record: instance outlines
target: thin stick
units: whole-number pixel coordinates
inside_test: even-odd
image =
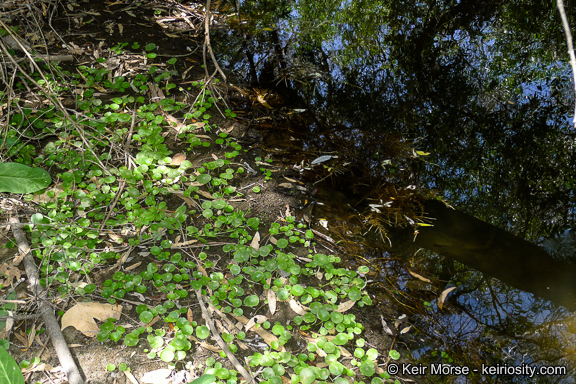
[[[32,314],[30,315],[24,315],[4,316],[0,316],[0,321],[5,321],[10,319],[16,321],[20,321],[32,319],[36,319],[42,316],[39,314]]]
[[[210,10],[211,4],[211,0],[208,0],[206,6],[206,12],[204,22],[204,30],[205,38],[203,46],[203,63],[205,72],[204,85],[192,104],[193,107],[200,98],[203,101],[206,94],[206,90],[209,89],[214,93],[213,98],[215,95],[223,100],[224,104],[228,107],[225,100],[221,96],[219,91],[212,83],[217,73],[220,73],[225,84],[227,82],[227,78],[223,71],[219,65],[212,49],[210,39],[210,32],[211,14]],[[212,75],[209,75],[208,68],[207,51],[216,69]],[[214,103],[219,112],[224,116],[217,103]]]
[[[128,153],[130,144],[132,139],[132,135],[135,125],[136,110],[136,106],[134,106],[133,111],[130,129],[127,136],[124,146],[125,161],[128,169],[131,170],[131,165],[129,159]],[[117,193],[112,203],[109,208],[106,216],[101,225],[99,229],[99,234],[101,233],[112,213],[126,185],[126,179],[122,179]]]
[[[216,329],[214,324],[204,304],[202,296],[200,290],[195,290],[198,301],[201,308],[203,318],[211,331],[213,337],[221,349],[223,350],[230,361],[235,367],[238,372],[240,372],[245,379],[248,384],[253,383],[252,379],[250,375],[237,359],[231,352],[226,344]]]
[[[574,51],[573,43],[570,28],[567,17],[565,11],[563,0],[557,0],[557,7],[559,11],[561,17],[564,30],[566,37],[566,41],[570,60],[570,64],[572,68],[573,76],[575,91],[576,93],[576,57]],[[576,104],[575,109],[573,122],[576,129]]]
[[[20,252],[24,253],[24,265],[29,281],[29,287],[38,301],[39,311],[46,326],[46,330],[52,342],[60,362],[66,373],[70,384],[85,384],[82,378],[64,338],[57,320],[56,319],[53,309],[44,298],[45,293],[39,283],[40,277],[26,238],[19,225],[13,225],[11,228],[17,243]],[[19,219],[13,216],[8,220],[12,224],[19,224]]]
[[[211,58],[217,70],[222,76],[224,82],[228,81],[227,80],[226,76],[219,65],[216,59],[211,46],[210,39],[210,32],[209,28],[211,19],[211,13],[210,8],[211,4],[211,0],[208,0],[206,5],[205,28],[205,43],[204,47],[207,48]],[[205,70],[207,71],[206,61],[204,58]],[[204,55],[205,58],[205,52]]]

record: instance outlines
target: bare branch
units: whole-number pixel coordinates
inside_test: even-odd
[[[24,263],[29,282],[29,287],[38,303],[40,314],[44,321],[46,328],[58,357],[67,375],[68,380],[70,384],[83,384],[84,380],[81,376],[78,368],[67,345],[55,316],[53,309],[47,301],[45,297],[46,292],[41,289],[39,273],[23,231],[20,227],[18,218],[14,216],[9,219],[11,224],[11,228],[17,243],[18,248],[24,255]]]
[[[216,341],[218,345],[224,352],[230,361],[234,366],[242,375],[246,381],[247,384],[252,384],[253,381],[250,375],[231,352],[226,344],[218,332],[204,304],[203,298],[200,290],[196,290],[196,295],[202,311],[202,316],[211,332],[214,340]]]
[[[206,5],[205,28],[205,35],[204,52],[204,57],[207,49],[214,64],[217,70],[222,76],[224,82],[228,81],[227,80],[226,76],[219,65],[216,59],[211,46],[210,39],[210,32],[209,28],[212,16],[210,10],[211,2],[212,1],[208,0]],[[204,63],[206,66],[206,61],[205,56],[204,59]],[[207,71],[207,68],[204,69]]]
[[[570,29],[563,2],[563,0],[557,0],[557,5],[562,21],[563,26],[566,36],[567,47],[570,60],[570,64],[572,68],[574,84],[576,95],[576,59],[574,51],[572,37]],[[576,104],[575,106],[575,110],[573,122],[576,129]]]

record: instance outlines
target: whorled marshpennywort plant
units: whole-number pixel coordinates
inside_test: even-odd
[[[294,384],[318,381],[348,384],[348,378],[375,384],[392,380],[379,363],[400,357],[396,350],[383,357],[363,337],[364,328],[351,309],[373,304],[366,290],[366,266],[351,270],[339,267],[340,257],[314,252],[315,234],[291,215],[264,228],[260,219],[235,207],[233,200],[242,196],[235,186],[245,170],[233,161],[245,153],[241,145],[211,122],[210,110],[216,102],[206,89],[206,97],[192,105],[169,98],[149,100],[145,94],[153,83],[168,94],[175,89],[175,58],[130,76],[112,77],[106,66],[79,66],[77,74],[56,69],[53,81],[61,95],[77,95],[77,116],[72,118],[52,106],[40,109],[20,108],[17,99],[5,138],[8,156],[21,163],[43,165],[54,175],[58,186],[45,192],[41,211],[33,215],[28,227],[35,257],[41,262],[42,284],[56,288],[60,295],[72,295],[112,303],[138,300],[134,322],[103,321],[97,336],[98,341],[143,347],[149,358],[158,358],[174,367],[181,362],[191,367],[190,352],[210,337],[210,329],[201,318],[191,318],[190,311],[196,300],[189,292],[200,291],[215,315],[230,324],[265,314],[273,303],[293,311],[294,315],[276,322],[272,316],[250,329],[231,327],[221,334],[231,353],[245,355],[252,372],[264,383],[281,384],[286,377]],[[165,139],[168,130],[191,152],[208,154],[208,147],[223,154],[199,162],[183,161],[177,165],[172,164],[172,152]],[[91,276],[134,252],[143,245],[148,252],[139,269],[119,269],[98,285]],[[240,379],[238,372],[214,357],[207,359],[201,371],[215,376],[219,383],[236,384]],[[247,339],[254,339],[254,329],[270,337],[258,349],[250,350]],[[266,180],[273,178],[268,161],[254,158]],[[41,150],[29,143],[36,138],[51,138]],[[167,116],[178,115],[185,123],[173,133],[174,123]],[[156,60],[153,44],[145,45],[147,60]],[[182,204],[172,209],[169,197],[182,198]],[[126,44],[114,47],[111,54],[122,55]],[[262,244],[253,238],[257,232],[267,236]],[[192,251],[180,246],[185,243],[198,245]],[[225,115],[232,118],[236,115],[227,109]],[[101,89],[113,92],[109,98]]]

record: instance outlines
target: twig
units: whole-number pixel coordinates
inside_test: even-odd
[[[227,80],[226,76],[219,65],[212,50],[210,40],[210,32],[209,28],[211,19],[211,11],[210,13],[211,0],[207,0],[206,10],[205,23],[205,33],[204,56],[204,62],[206,73],[207,74],[207,70],[205,54],[207,48],[211,58],[217,70],[222,76],[224,82],[228,81]]]
[[[129,159],[128,151],[130,146],[135,125],[136,111],[136,105],[134,105],[133,110],[130,129],[127,136],[126,140],[124,144],[124,148],[125,162],[129,170],[132,168]],[[109,208],[106,216],[101,225],[99,229],[99,234],[101,233],[112,213],[126,185],[126,179],[122,179],[117,193],[112,203]]]
[[[256,184],[257,184],[257,182],[253,182],[255,183],[252,183],[241,188],[237,189],[237,191],[241,191],[242,190],[247,189]]]
[[[107,214],[100,226],[99,230],[99,234],[101,234],[106,224],[106,223],[110,217],[121,195],[122,194],[126,184],[126,180],[122,179],[117,193],[116,194],[115,198],[112,203],[109,207]]]
[[[202,316],[211,331],[213,337],[219,346],[226,355],[230,361],[234,366],[238,372],[240,372],[245,379],[248,384],[253,383],[252,379],[250,375],[231,352],[226,344],[216,329],[212,320],[204,304],[200,289],[195,291],[202,312]]]
[[[181,244],[177,243],[172,245],[171,248],[172,249],[193,248],[199,248],[213,246],[220,246],[232,244],[236,244],[237,243],[229,242],[214,242],[212,243],[192,244]]]
[[[333,244],[335,244],[335,241],[330,237],[314,229],[311,229],[312,232],[317,235],[321,237],[327,241]]]
[[[42,316],[39,314],[33,314],[25,315],[27,314],[23,315],[4,316],[0,316],[0,321],[5,321],[10,319],[16,321],[20,321],[32,319],[36,319]]]
[[[574,51],[571,32],[567,17],[565,11],[563,0],[557,0],[557,7],[559,11],[561,17],[564,30],[566,37],[566,41],[570,60],[570,64],[572,68],[573,76],[575,91],[576,93],[576,57]],[[575,109],[573,122],[576,129],[576,104]]]
[[[58,62],[67,61],[73,61],[75,56],[71,55],[48,55],[36,54],[32,54],[31,57],[35,59],[40,59],[46,61],[54,61]],[[23,57],[21,58],[15,58],[15,62],[18,63],[22,62],[27,60],[28,59]]]
[[[29,281],[29,287],[31,291],[37,299],[40,313],[46,326],[46,330],[51,340],[61,364],[67,375],[70,384],[83,384],[84,382],[76,365],[64,338],[59,325],[52,308],[47,301],[43,298],[45,295],[39,283],[40,277],[27,241],[25,236],[19,225],[15,225],[11,227],[20,252],[25,253],[24,260],[24,265]],[[17,217],[12,216],[8,221],[12,224],[18,224],[19,221]]]

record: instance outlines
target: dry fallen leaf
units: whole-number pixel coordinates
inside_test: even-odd
[[[142,376],[140,380],[142,383],[159,384],[168,384],[171,380],[169,378],[173,370],[169,369],[158,369],[156,370],[147,372]]]
[[[414,277],[424,282],[428,283],[432,283],[432,281],[416,273],[409,270],[407,271]]]
[[[31,347],[34,341],[36,334],[36,325],[33,325],[31,329],[28,334],[28,340],[27,349]]]
[[[407,333],[411,328],[411,326],[409,326],[404,328],[400,331],[400,333],[401,335]]]
[[[204,276],[208,277],[207,271],[200,265],[199,264],[198,268],[200,271],[201,272],[205,275]]]
[[[12,285],[14,279],[15,280],[19,280],[21,276],[21,273],[19,269],[12,265],[7,263],[4,263],[0,268],[0,276],[2,276],[6,277],[6,281],[4,283],[5,287],[6,286]]]
[[[390,335],[394,335],[393,331],[390,328],[387,324],[387,323],[384,319],[382,315],[381,316],[381,322],[383,329],[386,333]]]
[[[344,357],[351,357],[352,355],[348,350],[341,346],[339,348],[341,352],[341,355]]]
[[[271,289],[268,289],[267,292],[267,296],[268,304],[271,315],[274,315],[275,311],[276,311],[277,301],[275,292]]]
[[[261,238],[259,232],[257,231],[253,237],[252,241],[251,241],[250,245],[253,249],[258,250],[259,248],[259,243]]]
[[[244,350],[248,350],[249,348],[246,344],[238,340],[235,340],[235,344],[236,342],[240,348]]]
[[[139,383],[134,376],[130,371],[123,371],[127,379],[133,384],[139,384]]]
[[[209,199],[213,200],[214,198],[211,194],[202,190],[197,190],[199,191],[195,192],[202,196],[208,199]]]
[[[278,342],[278,338],[261,327],[251,329],[256,333],[270,346],[273,342]],[[252,319],[248,320],[245,316],[237,316],[232,313],[230,315],[240,322],[246,326],[246,330],[248,324]],[[279,352],[285,351],[285,348],[282,346]],[[265,319],[264,322],[267,318],[265,316],[260,316]],[[254,316],[257,317],[259,316]]]
[[[176,118],[170,114],[166,114],[165,117],[171,128],[175,131],[176,135],[180,134],[182,130],[185,126]]]
[[[337,308],[336,311],[342,313],[346,312],[347,311],[353,307],[355,303],[356,302],[352,300],[348,300],[348,301],[340,303]]]
[[[220,128],[220,131],[228,134],[233,130],[234,130],[235,127],[236,129],[237,124],[233,123],[235,124],[233,124],[228,128]]]
[[[26,350],[28,347],[27,342],[28,344],[28,339],[25,333],[21,331],[19,332],[14,333],[14,335],[25,348]]]
[[[292,216],[292,213],[291,213],[289,204],[286,204],[286,207],[285,216]]]
[[[245,325],[245,331],[249,331],[256,323],[262,323],[268,319],[266,316],[261,315],[257,315],[248,320],[248,321]]]
[[[7,315],[10,316],[5,322],[5,326],[0,332],[0,339],[8,339],[8,335],[9,336],[14,324],[14,319],[12,316],[14,315],[13,311],[7,311]]]
[[[170,165],[174,166],[178,166],[182,164],[186,159],[186,154],[184,153],[179,153],[173,156],[171,161]]]
[[[292,298],[289,302],[290,307],[293,311],[299,315],[303,316],[304,315],[310,310],[309,308],[302,305],[298,302],[293,299]]]
[[[197,122],[190,125],[196,128],[194,129],[199,129],[204,127],[207,124],[203,122]]]
[[[122,310],[122,306],[116,305],[106,304],[92,302],[78,303],[65,313],[62,318],[62,330],[69,326],[72,326],[88,337],[95,337],[100,330],[94,319],[104,321],[110,318],[120,319],[120,317]]]
[[[34,372],[42,372],[46,371],[47,372],[56,372],[57,370],[52,365],[44,363],[39,363],[41,364],[33,364],[29,366],[26,368],[22,369],[22,373],[24,374]]]
[[[441,294],[438,299],[438,307],[441,311],[443,308],[443,306],[448,294],[457,288],[458,287],[454,286],[444,290]]]
[[[180,243],[175,243],[171,245],[171,249],[175,249],[185,247],[195,243],[199,241],[197,240],[190,240]]]
[[[398,328],[400,324],[406,320],[407,320],[407,315],[405,314],[403,314],[397,318],[394,323],[394,325],[397,329]]]

